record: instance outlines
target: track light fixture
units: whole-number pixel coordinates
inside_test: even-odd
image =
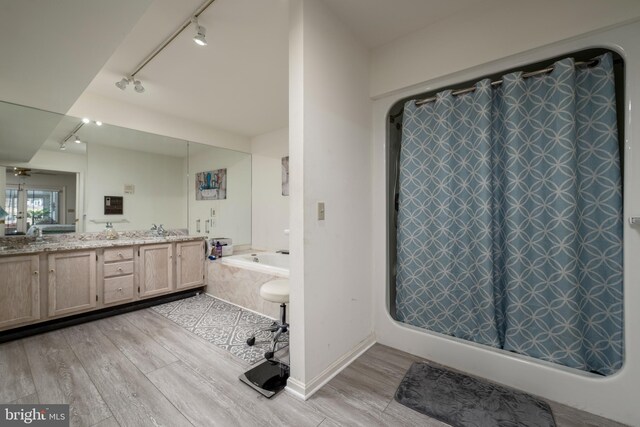
[[[127,78],[122,78],[121,80],[115,83],[116,87],[117,87],[122,90],[125,90],[129,83],[129,79]]]
[[[195,26],[196,33],[192,40],[198,45],[203,46],[207,46],[206,35],[206,28],[198,24],[198,17],[216,0],[205,0],[194,12],[189,19],[185,20],[178,28],[140,62],[132,72],[115,83],[115,86],[124,91],[129,84],[133,84],[135,92],[142,93],[146,91],[140,80],[135,80],[136,75],[163,50],[183,32],[188,27],[192,24]]]
[[[64,151],[66,150],[66,142],[72,139],[76,144],[80,144],[83,142],[77,134],[80,129],[87,124],[89,124],[93,121],[90,119],[85,117],[75,126],[59,144],[59,150]],[[102,121],[95,121],[94,123],[98,126],[102,125]]]
[[[134,90],[138,93],[143,93],[145,90],[144,86],[142,84],[139,80],[135,80],[134,83]]]
[[[133,84],[135,92],[140,93],[146,92],[145,91],[145,89],[140,80],[136,80],[131,76],[123,78],[121,80],[115,83],[116,87],[124,91],[127,87],[129,84]]]
[[[193,40],[197,45],[201,46],[205,46],[207,45],[206,36],[206,28],[202,26],[198,23],[197,17],[194,16],[191,21],[194,25],[196,30],[196,34],[193,38]]]

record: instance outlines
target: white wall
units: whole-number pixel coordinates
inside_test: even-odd
[[[282,196],[282,158],[289,155],[289,146],[288,142],[289,134],[288,128],[285,128],[251,138],[252,168],[252,247],[256,249],[269,250],[289,249],[289,238],[284,233],[284,229],[289,229],[289,196]]]
[[[207,125],[180,118],[115,100],[90,92],[84,92],[67,114],[76,117],[89,117],[109,124],[195,142],[213,146],[227,148],[250,153],[250,138],[219,130]]]
[[[370,92],[373,97],[378,97],[389,92],[451,74],[459,71],[593,30],[640,17],[640,1],[634,0],[537,0],[533,1],[513,1],[477,8],[469,12],[462,12],[375,49],[372,53],[371,82]]]
[[[1,166],[0,167],[0,208],[6,208],[5,202],[6,204],[5,190],[6,192],[6,168]],[[0,219],[0,236],[4,236],[5,228],[4,219]]]
[[[189,173],[188,192],[189,214],[189,230],[191,234],[197,234],[206,235],[210,238],[220,237],[232,238],[234,246],[251,244],[251,200],[252,196],[251,179],[251,155],[236,151],[195,144],[189,144]],[[222,200],[196,200],[195,173],[227,168],[227,198]],[[214,219],[214,224],[210,226],[207,234],[204,221]],[[200,233],[196,231],[196,222],[199,218],[201,222]],[[210,217],[212,207],[216,212],[215,218]]]
[[[306,397],[325,381],[351,356],[372,341],[371,257],[366,254],[371,242],[371,104],[368,94],[369,53],[327,8],[324,3],[316,0],[296,0],[291,2],[290,17],[290,125],[291,263],[291,375],[288,390]],[[319,200],[326,203],[326,219],[320,222],[316,217],[316,204]]]
[[[64,224],[73,224],[76,218],[76,174],[48,174],[44,175],[39,173],[32,172],[31,177],[17,177],[10,173],[6,177],[6,184],[12,184],[17,185],[23,183],[29,188],[59,188],[64,189],[64,212],[60,212],[60,218],[59,223]],[[74,212],[68,212],[70,208]]]
[[[623,368],[611,377],[599,377],[555,365],[445,337],[395,322],[387,312],[388,300],[385,232],[387,225],[385,191],[375,191],[373,201],[373,259],[379,261],[373,263],[375,331],[379,342],[463,371],[632,425],[640,425],[640,407],[637,402],[640,391],[640,310],[636,307],[640,297],[640,266],[636,260],[640,251],[640,233],[624,221],[625,362]],[[375,102],[373,113],[374,139],[373,188],[385,189],[385,145],[387,114],[391,106],[400,99],[415,94],[496,73],[519,64],[531,63],[590,47],[608,47],[618,51],[625,57],[626,71],[626,137],[624,189],[633,189],[640,169],[640,143],[638,139],[640,114],[632,105],[640,102],[640,46],[638,42],[640,22],[556,43],[511,57],[501,59],[478,68],[460,71],[480,61],[505,55],[502,46],[491,44],[493,39],[482,36],[480,43],[470,34],[463,38],[473,46],[484,45],[482,52],[474,55],[466,63],[463,55],[453,61],[459,72],[404,89]],[[377,77],[389,74],[395,64],[397,70],[389,80],[375,82],[376,91],[384,91],[420,77],[407,71],[423,60],[417,60],[410,66],[398,66],[391,54],[377,57],[373,71]],[[633,191],[625,191],[624,216],[640,215],[640,195]],[[399,54],[413,48],[432,59],[428,52],[435,42],[418,43],[413,38],[404,44],[399,42],[395,45]],[[594,12],[578,8],[561,16],[566,21],[577,22],[583,19],[590,20]],[[502,38],[509,39],[513,36],[515,46],[521,46],[521,29],[511,24],[501,30]],[[556,40],[571,34],[545,25],[544,36]],[[458,48],[458,39],[450,40],[445,37],[440,40],[439,51]],[[455,19],[449,32],[462,31],[466,21],[455,24]],[[627,16],[636,13],[638,3],[627,6]],[[557,16],[549,14],[549,25],[560,20]],[[434,61],[433,67],[437,70],[443,67]],[[599,4],[627,4],[621,1]],[[539,40],[533,30],[529,37]],[[540,14],[531,14],[534,21]]]
[[[105,224],[94,224],[90,220],[105,221],[127,219],[128,223],[114,223],[115,230],[134,230],[149,229],[152,223],[163,224],[165,229],[184,228],[187,223],[185,177],[184,158],[161,155],[94,144],[88,147],[88,169],[86,181],[86,210],[87,214],[86,231],[100,231],[104,229]],[[104,196],[124,196],[124,215],[104,215]],[[135,194],[124,194],[124,184],[135,184]]]

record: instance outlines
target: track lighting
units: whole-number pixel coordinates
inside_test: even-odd
[[[77,135],[76,135],[74,139],[74,141],[76,144],[80,144],[82,142]]]
[[[207,44],[206,37],[206,28],[198,24],[198,20],[195,16],[193,19],[192,17],[192,22],[195,26],[196,30],[196,34],[193,38],[194,41],[197,45],[202,46],[206,46]]]
[[[103,123],[100,121],[95,121],[95,124],[98,126],[102,126]]]
[[[129,83],[129,79],[126,78],[122,78],[121,80],[115,83],[116,87],[117,87],[122,90],[125,90]]]
[[[145,88],[139,80],[134,80],[135,76],[161,52],[182,33],[185,29],[190,28],[192,23],[195,28],[195,34],[192,40],[200,46],[207,46],[206,33],[206,28],[198,24],[198,17],[216,0],[205,0],[191,15],[171,34],[159,45],[152,51],[128,74],[120,80],[115,82],[115,86],[124,91],[129,84],[133,84],[135,92],[140,93],[145,92]]]
[[[145,90],[144,86],[142,84],[139,80],[135,80],[134,83],[134,90],[138,93],[143,93]]]
[[[138,93],[142,93],[146,91],[140,80],[135,80],[131,75],[130,77],[126,77],[115,83],[116,87],[124,91],[131,82],[134,86],[134,90]],[[101,123],[97,126],[99,126],[103,123]],[[96,124],[98,124],[97,121]]]
[[[66,143],[62,142],[64,143],[61,143],[59,148],[61,151],[65,151],[66,149]]]
[[[82,119],[82,121],[85,125],[86,124],[90,123],[91,120],[90,119],[85,117],[85,118]]]

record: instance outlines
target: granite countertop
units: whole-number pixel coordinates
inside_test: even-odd
[[[147,231],[119,232],[119,238],[114,240],[107,240],[105,233],[78,233],[55,235],[45,235],[41,241],[36,241],[35,237],[18,236],[14,237],[0,237],[0,256],[10,255],[33,254],[43,252],[49,252],[129,246],[166,243],[187,241],[204,240],[204,236],[188,235],[181,231],[173,231],[169,230],[166,236],[157,236]]]

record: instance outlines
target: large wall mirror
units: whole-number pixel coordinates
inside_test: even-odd
[[[92,121],[85,123],[81,119],[0,102],[0,194],[5,194],[3,206],[9,215],[0,226],[0,233],[6,235],[27,234],[33,225],[39,225],[51,233],[93,231],[103,231],[107,222],[113,223],[116,230],[147,230],[154,224],[163,224],[165,229],[188,229],[189,233],[233,239],[234,245],[251,245],[251,154],[176,139]]]

